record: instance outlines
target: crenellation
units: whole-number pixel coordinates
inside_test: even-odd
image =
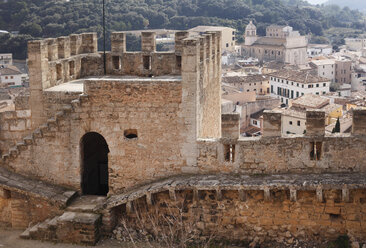
[[[152,53],[156,52],[156,33],[154,32],[142,32],[141,35],[141,51],[144,53]]]
[[[281,137],[281,120],[282,116],[281,112],[277,111],[275,111],[265,110],[263,113],[263,137]]]
[[[353,109],[353,115],[352,130],[352,134],[357,135],[365,135],[366,133],[366,109],[356,108],[357,109]]]
[[[120,55],[126,52],[126,33],[124,32],[112,32],[111,35],[111,52]]]
[[[240,127],[240,114],[238,113],[231,113],[229,114],[222,114],[221,120],[222,132],[222,138],[227,139],[235,140],[239,139]]]
[[[321,110],[307,110],[306,113],[306,135],[311,136],[321,136],[325,134],[325,112]]]
[[[62,36],[64,37],[59,37],[57,38],[58,50],[58,58],[60,59],[69,58],[71,56],[70,43],[70,37],[68,36]]]
[[[178,55],[182,55],[183,52],[184,40],[189,37],[189,32],[185,31],[180,31],[175,33],[175,53]]]
[[[56,38],[48,38],[50,39],[46,39],[45,43],[46,42],[48,46],[48,61],[53,61],[58,59],[58,42]]]
[[[82,34],[71,34],[70,37],[70,46],[71,56],[72,56],[76,55],[81,54],[82,48]]]
[[[97,33],[82,33],[82,38],[81,53],[97,53],[98,51],[98,45],[97,41],[98,41]]]

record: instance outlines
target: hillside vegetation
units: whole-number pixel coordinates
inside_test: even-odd
[[[107,26],[107,32],[151,28],[187,29],[199,25],[225,25],[238,29],[238,37],[239,39],[249,20],[254,20],[260,35],[264,35],[266,26],[272,24],[288,24],[292,26],[303,34],[312,34],[320,37],[324,35],[324,31],[332,27],[364,29],[363,17],[360,12],[346,8],[342,9],[336,6],[312,6],[300,0],[106,0]],[[72,0],[68,2],[60,0],[45,1],[41,0],[13,0],[6,3],[0,3],[0,29],[20,32],[19,36],[4,35],[0,36],[0,52],[13,52],[15,58],[25,58],[26,54],[25,47],[27,40],[45,37],[54,37],[76,33],[92,31],[102,34],[102,0]]]

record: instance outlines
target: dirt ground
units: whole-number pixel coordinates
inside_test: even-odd
[[[58,244],[47,242],[43,242],[31,240],[24,240],[19,238],[19,235],[23,232],[17,231],[0,229],[0,248],[48,248],[52,247],[59,248],[79,248],[94,247],[92,246],[86,246],[78,245],[64,244],[58,243]],[[120,248],[135,248],[134,244],[123,242],[124,243],[111,239],[103,240],[98,243],[96,247],[115,248],[119,247]],[[141,244],[136,247],[148,247],[148,245]]]

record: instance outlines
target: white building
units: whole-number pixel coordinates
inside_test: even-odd
[[[215,26],[198,26],[187,31],[199,34],[202,34],[206,32],[213,31],[221,31],[222,41],[222,51],[235,52],[236,42],[236,37],[235,39],[236,33],[236,29],[230,28],[231,27]]]
[[[326,78],[330,80],[331,82],[335,82],[335,64],[336,64],[335,60],[329,59],[325,59],[323,60],[314,60],[310,62],[310,66],[315,69],[316,69],[319,77]]]
[[[289,70],[285,69],[269,74],[270,78],[270,88],[271,96],[279,98],[283,104],[289,105],[290,101],[299,97],[306,94],[323,95],[328,93],[330,85],[330,80],[322,77],[312,75],[309,71],[305,71]]]
[[[366,47],[366,39],[356,38],[346,38],[345,41],[346,46],[348,50],[355,51],[359,51],[363,48]]]
[[[0,68],[0,86],[3,87],[15,87],[22,86],[22,78],[23,74],[17,68],[13,66],[11,66],[4,68]]]
[[[309,57],[314,57],[323,55],[326,56],[331,55],[333,51],[332,46],[327,44],[310,44],[309,43],[307,52]]]
[[[1,66],[5,67],[9,67],[8,66],[13,64],[13,60],[12,55],[11,53],[1,53],[0,56],[0,68]]]

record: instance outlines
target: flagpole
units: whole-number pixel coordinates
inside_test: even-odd
[[[104,62],[104,75],[106,75],[106,38],[105,21],[105,0],[103,0],[103,54],[104,60],[103,58]]]

